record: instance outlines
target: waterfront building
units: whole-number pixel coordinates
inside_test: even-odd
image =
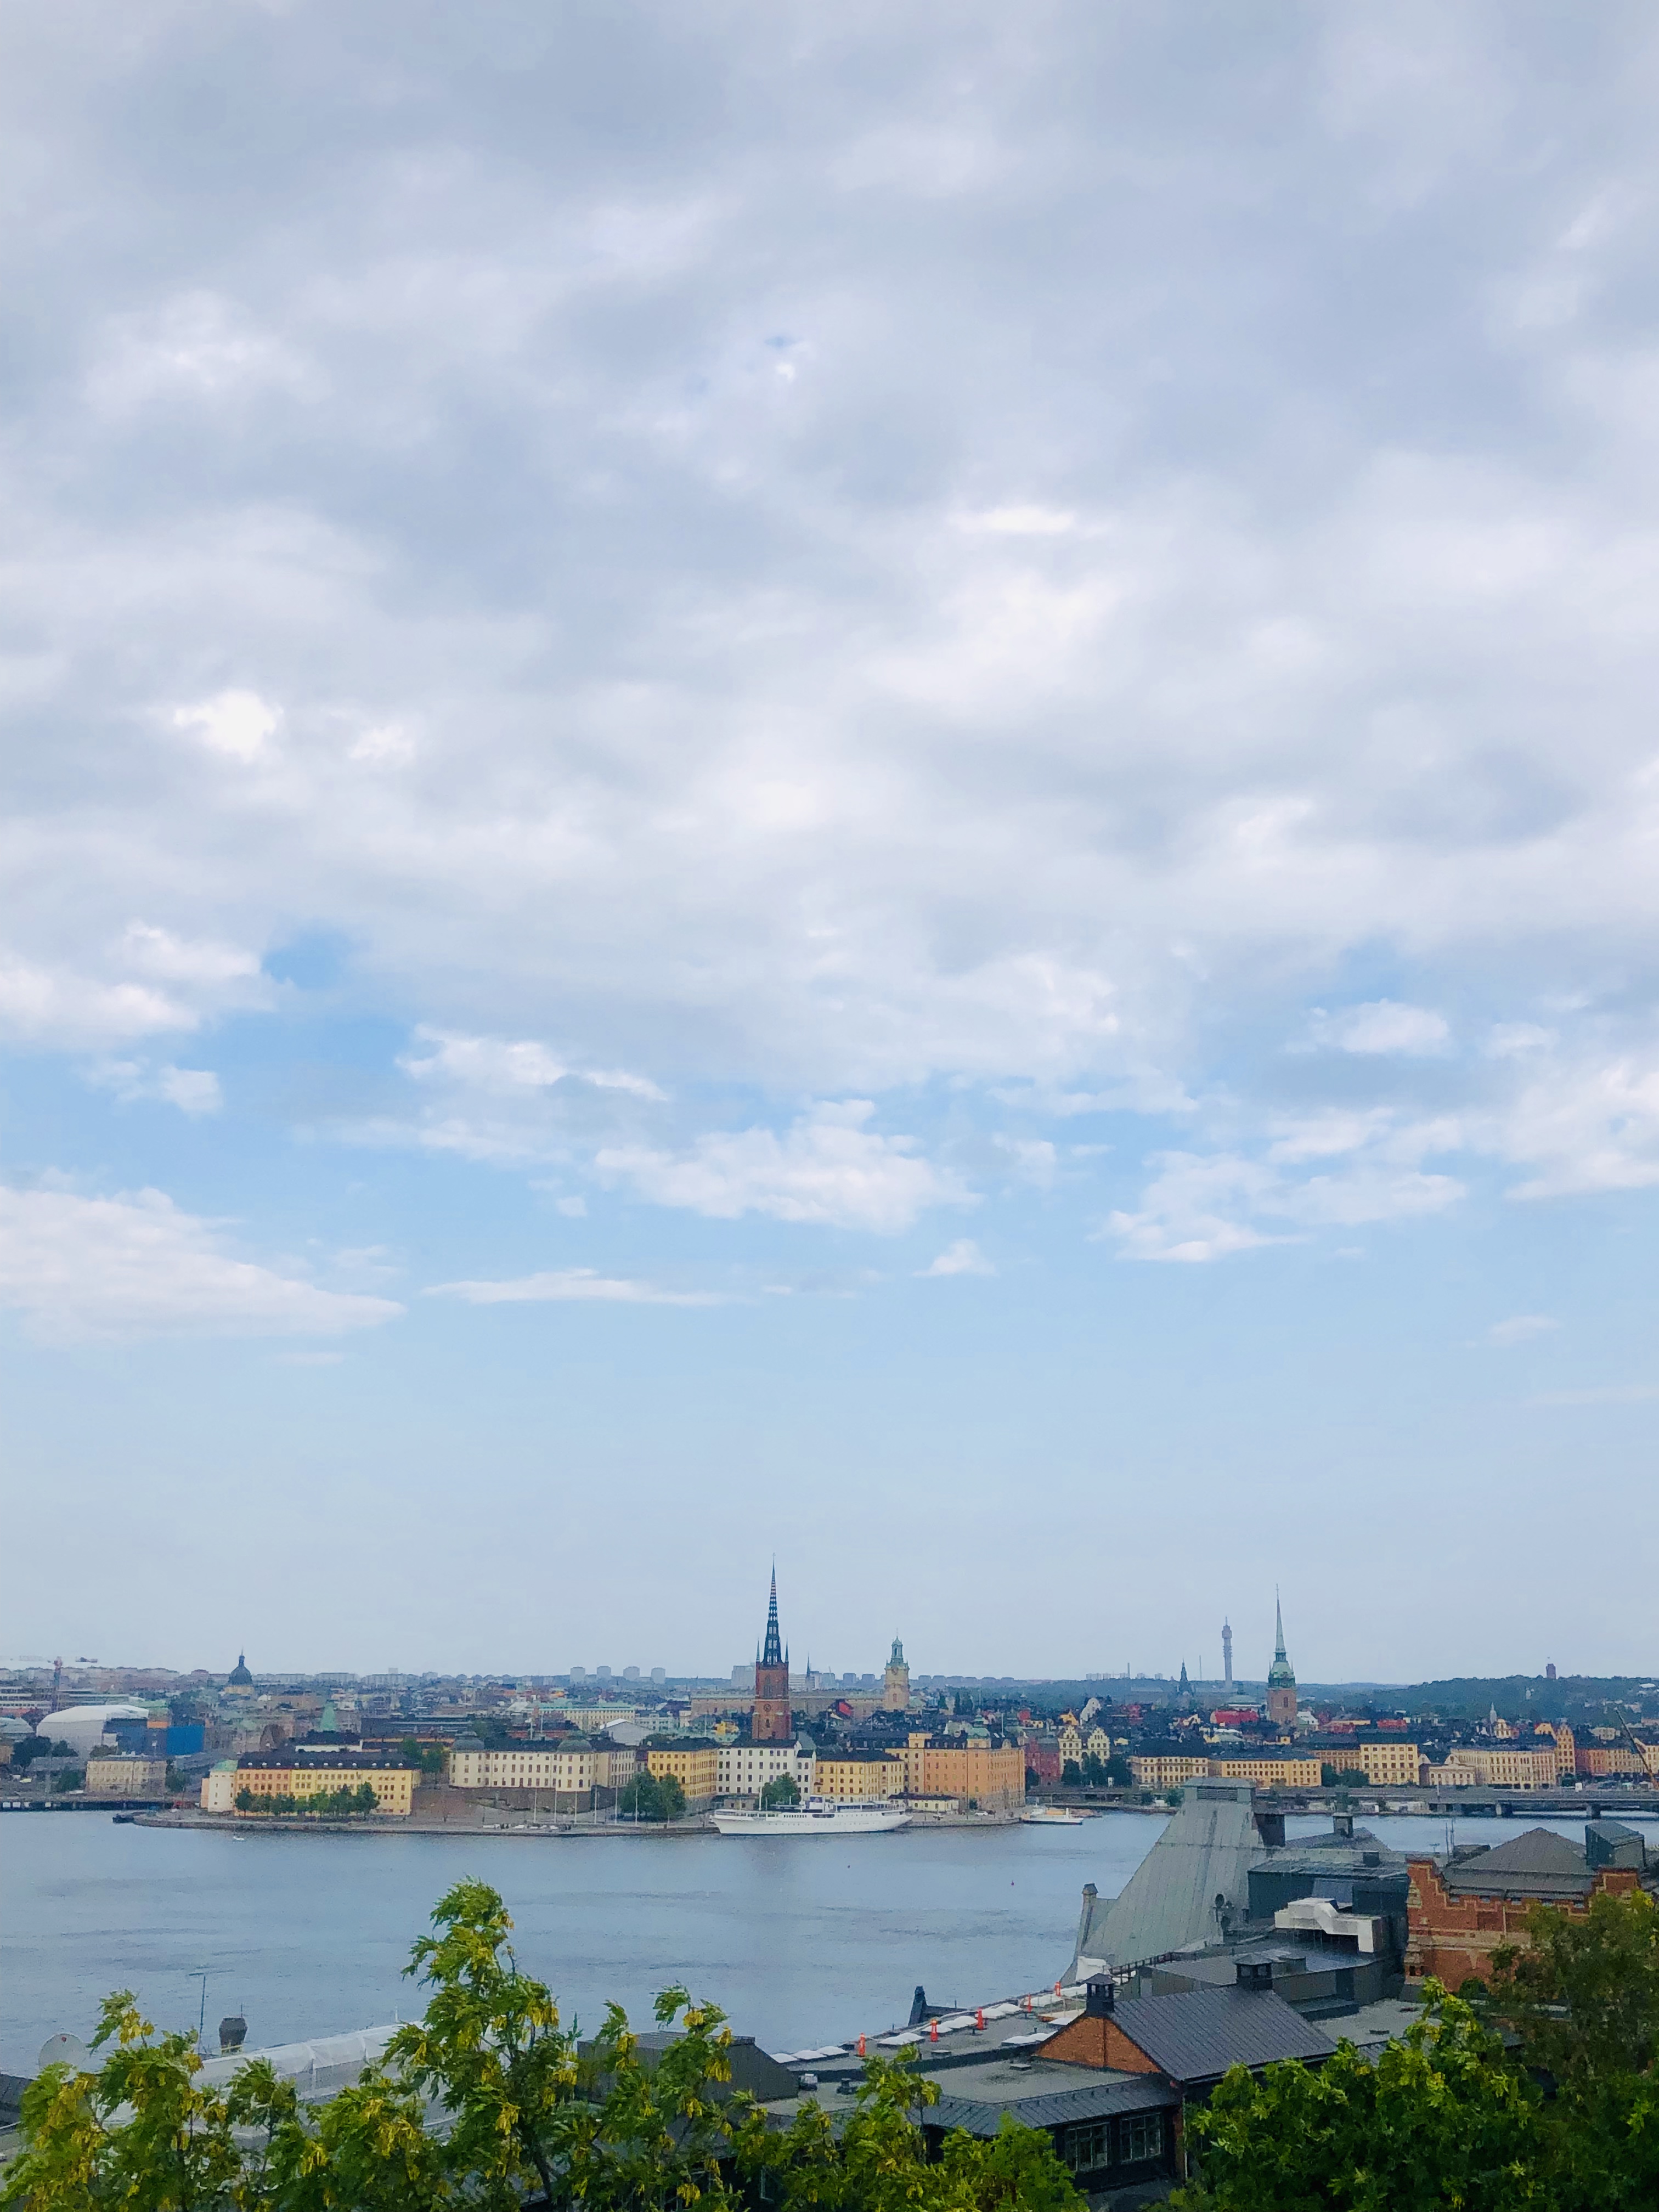
[[[1417,1788],[1423,1780],[1426,1762],[1419,1744],[1391,1737],[1382,1740],[1308,1736],[1298,1748],[1340,1771],[1359,1771],[1370,1786],[1382,1788]]]
[[[981,1809],[1018,1810],[1025,1802],[1027,1761],[1024,1746],[994,1743],[985,1730],[955,1740],[941,1740],[913,1729],[898,1757],[902,1762],[902,1791],[908,1797],[950,1796]]]
[[[465,1734],[455,1739],[448,1757],[448,1780],[456,1789],[509,1789],[545,1792],[589,1802],[594,1790],[616,1790],[632,1778],[639,1762],[634,1746],[593,1742],[576,1735],[538,1741],[515,1741],[501,1747],[488,1747],[476,1736]]]
[[[116,1751],[91,1753],[88,1759],[83,1785],[88,1794],[128,1796],[155,1796],[165,1793],[168,1765],[165,1756],[155,1758]]]
[[[887,1753],[849,1750],[818,1751],[815,1761],[815,1788],[817,1796],[838,1802],[865,1802],[884,1799],[903,1793],[906,1788],[905,1765],[902,1759]]]
[[[220,1760],[212,1770],[201,1779],[200,1806],[203,1811],[211,1814],[227,1814],[234,1811],[234,1798],[238,1790],[236,1762],[233,1759]]]
[[[654,1778],[672,1777],[679,1783],[688,1806],[709,1804],[720,1793],[720,1765],[724,1748],[712,1741],[676,1735],[648,1738],[644,1747],[647,1771]]]
[[[1437,1787],[1481,1786],[1523,1791],[1555,1787],[1560,1776],[1561,1758],[1558,1745],[1547,1742],[1536,1747],[1516,1746],[1456,1746],[1443,1765],[1426,1764],[1422,1771],[1425,1781]]]
[[[757,1799],[767,1784],[782,1776],[793,1780],[803,1800],[814,1793],[816,1755],[812,1745],[804,1740],[787,1744],[757,1744],[738,1741],[719,1744],[717,1794],[720,1798]]]
[[[1455,1990],[1470,1977],[1490,1980],[1494,1951],[1501,1945],[1529,1948],[1527,1917],[1534,1904],[1545,1903],[1576,1919],[1585,1917],[1594,1896],[1644,1891],[1659,1903],[1659,1868],[1640,1832],[1613,1820],[1595,1819],[1586,1825],[1583,1846],[1547,1829],[1535,1828],[1491,1849],[1465,1847],[1445,1856],[1411,1857],[1407,1972],[1413,1977],[1431,1975]]]
[[[778,1617],[775,1571],[773,1567],[764,1642],[756,1658],[750,1736],[755,1743],[782,1743],[793,1741],[787,1652],[781,1639]]]
[[[1282,1607],[1276,1596],[1276,1640],[1274,1658],[1267,1676],[1267,1712],[1269,1723],[1286,1733],[1295,1729],[1297,1711],[1297,1697],[1295,1675],[1287,1659],[1282,1617]]]
[[[256,1798],[284,1796],[301,1800],[368,1784],[374,1790],[379,1813],[405,1817],[411,1814],[416,1771],[405,1764],[388,1762],[374,1753],[331,1753],[314,1759],[295,1759],[288,1749],[279,1753],[246,1754],[238,1760],[234,1776],[237,1795],[246,1790]]]

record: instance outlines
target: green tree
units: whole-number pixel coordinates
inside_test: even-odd
[[[1518,2037],[1522,2062],[1557,2087],[1545,2112],[1558,2163],[1562,2204],[1572,2208],[1659,2203],[1659,1906],[1640,1890],[1594,1897],[1583,1916],[1539,1903],[1527,1916],[1528,1948],[1505,1945],[1494,1953],[1493,1984],[1476,2001],[1493,2023]]]
[[[759,1802],[762,1809],[792,1808],[799,1807],[801,1794],[795,1781],[790,1775],[779,1774],[763,1786]]]
[[[79,1789],[82,1785],[83,1777],[81,1770],[72,1767],[64,1770],[53,1778],[52,1789],[55,1793],[65,1793]]]
[[[430,1990],[423,2021],[399,2030],[386,2054],[416,2088],[440,2100],[453,2118],[447,2149],[450,2170],[464,2182],[470,2201],[514,2212],[533,2185],[550,2202],[555,2195],[556,2115],[574,2096],[578,2078],[574,2032],[562,2029],[557,2008],[546,1985],[521,1972],[508,1939],[513,1924],[499,1894],[482,1881],[464,1879],[441,1899],[431,1916],[437,1934],[416,1941],[407,1972]]]
[[[1425,2015],[1371,2061],[1345,2041],[1318,2071],[1291,2063],[1269,2066],[1259,2080],[1237,2067],[1223,2080],[1207,2107],[1191,2109],[1188,2121],[1201,2178],[1173,2201],[1206,2212],[1324,2212],[1334,2205],[1366,2212],[1510,2212],[1554,2204],[1539,2093],[1506,2059],[1503,2045],[1465,2003],[1431,1981]]]
[[[678,1778],[671,1775],[655,1776],[641,1771],[617,1793],[617,1809],[623,1817],[653,1822],[662,1822],[679,1818],[686,1809],[684,1789]]]
[[[1081,1787],[1084,1779],[1083,1771],[1079,1761],[1068,1760],[1062,1765],[1060,1778],[1062,1786],[1070,1788]]]
[[[115,2047],[96,2073],[81,2072],[59,2065],[48,2068],[25,2090],[21,2112],[25,2148],[5,2171],[0,2204],[29,2208],[29,2212],[79,2212],[79,2208],[118,2206],[125,2212],[186,2212],[227,2203],[241,2165],[225,2102],[196,2081],[203,2063],[192,2033],[156,2036],[153,2024],[141,2017],[132,1994],[123,1990],[106,2000],[92,2048]]]

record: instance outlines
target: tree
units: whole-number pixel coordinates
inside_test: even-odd
[[[792,1808],[799,1807],[801,1794],[794,1779],[787,1774],[779,1774],[763,1786],[759,1802],[762,1809]]]
[[[1659,2201],[1659,1909],[1645,1892],[1595,1895],[1583,1915],[1535,1904],[1528,1915],[1528,1948],[1504,1945],[1494,1953],[1493,1983],[1476,2001],[1492,2022],[1518,2036],[1522,2063],[1553,2084],[1558,2093],[1547,2107],[1565,2207],[1618,2205]]]
[[[1112,1785],[1124,1787],[1131,1784],[1133,1778],[1128,1758],[1126,1753],[1115,1753],[1107,1762],[1107,1781]]]
[[[1108,1779],[1106,1764],[1101,1760],[1097,1754],[1092,1753],[1085,1755],[1081,1764],[1081,1779],[1086,1785],[1097,1787],[1104,1785]]]
[[[624,1816],[655,1823],[680,1818],[686,1808],[684,1790],[678,1778],[671,1775],[655,1776],[642,1771],[617,1794],[617,1810]]]
[[[52,1787],[54,1793],[66,1793],[81,1788],[83,1778],[82,1771],[75,1768],[69,1768],[61,1771],[53,1778]]]
[[[106,1999],[92,2049],[116,2046],[95,2074],[55,2064],[36,2077],[23,2094],[22,2120],[25,2148],[5,2171],[0,2203],[38,2212],[73,2212],[73,2208],[119,2205],[125,2212],[191,2212],[191,2208],[224,2203],[240,2163],[225,2102],[196,2083],[203,2063],[192,2033],[181,2033],[155,2039],[154,2025],[142,2018],[131,1993],[122,1990]]]
[[[1062,1786],[1069,1788],[1081,1787],[1084,1779],[1082,1769],[1078,1761],[1067,1760],[1062,1765],[1060,1779]]]
[[[1346,2042],[1316,2072],[1293,2062],[1269,2066],[1258,2081],[1239,2067],[1226,2075],[1206,2107],[1189,2109],[1189,2130],[1200,2178],[1173,2202],[1199,2212],[1322,2212],[1332,2205],[1380,2212],[1518,2212],[1518,2208],[1553,2206],[1539,2092],[1507,2062],[1503,2045],[1467,2004],[1430,1981],[1425,2016],[1371,2061]]]

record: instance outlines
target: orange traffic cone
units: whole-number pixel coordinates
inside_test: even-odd
[[[865,2034],[860,2033],[857,2039],[856,2046],[856,2054],[861,2058],[866,2055],[866,2039]]]
[[[986,2025],[984,2010],[982,2007],[976,2009],[975,2022],[976,2031],[983,2032]]]
[[[939,2031],[937,2020],[930,2021],[930,2039],[935,2043],[939,2039]]]

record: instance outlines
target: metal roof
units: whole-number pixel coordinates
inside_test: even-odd
[[[1041,2089],[1003,2101],[983,2101],[960,2096],[946,2096],[921,2114],[921,2124],[927,2129],[961,2130],[978,2136],[995,2136],[1005,2112],[1028,2127],[1048,2127],[1110,2117],[1127,2112],[1168,2108],[1181,2104],[1181,2092],[1159,2075],[1113,2075],[1076,2088],[1055,2091]]]
[[[1468,1894],[1517,1894],[1539,1897],[1588,1895],[1595,1880],[1584,1847],[1549,1830],[1535,1828],[1468,1858],[1456,1858],[1442,1863],[1442,1876],[1449,1893]]]
[[[1334,2039],[1271,1991],[1234,1989],[1194,1989],[1176,1994],[1119,2000],[1114,2014],[1117,2025],[1132,2043],[1176,2082],[1188,2085],[1218,2078],[1235,2064],[1253,2068],[1282,2060],[1324,2060],[1337,2048]]]
[[[1197,1781],[1186,1787],[1181,1805],[1141,1865],[1116,1899],[1089,1904],[1079,1924],[1073,1977],[1086,1959],[1122,1967],[1215,1939],[1220,1931],[1214,1906],[1218,1895],[1239,1918],[1248,1911],[1249,1869],[1267,1856],[1252,1813],[1252,1790],[1248,1782]]]

